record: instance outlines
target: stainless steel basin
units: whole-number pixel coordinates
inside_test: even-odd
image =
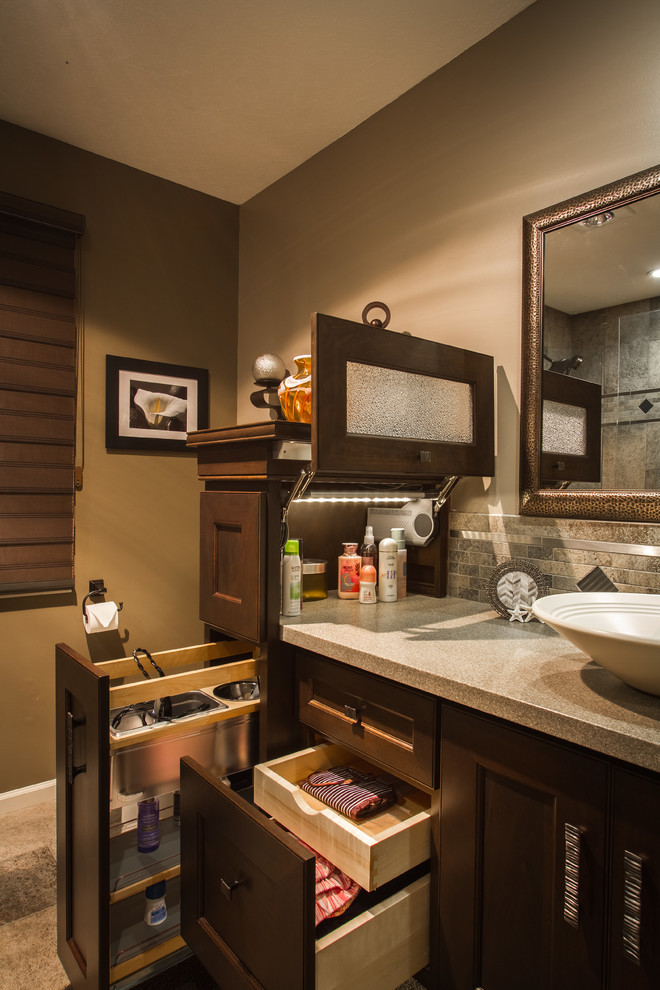
[[[213,693],[216,698],[238,701],[245,701],[258,699],[260,695],[259,684],[259,680],[241,680],[218,686],[214,688]]]
[[[217,777],[253,766],[258,760],[258,735],[259,717],[256,712],[244,715],[215,722],[209,725],[192,718],[182,721],[182,732],[174,736],[162,738],[159,733],[146,729],[124,738],[127,744],[111,752],[111,808],[116,809],[147,797],[171,792],[179,787],[180,758],[189,755]]]
[[[194,690],[171,696],[167,699],[157,699],[162,703],[158,706],[155,699],[145,702],[128,706],[110,711],[110,731],[115,736],[143,729],[164,721],[178,721],[210,711],[229,707],[222,702],[199,690]]]

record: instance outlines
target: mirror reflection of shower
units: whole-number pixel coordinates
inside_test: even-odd
[[[573,355],[569,357],[553,360],[544,352],[543,359],[549,363],[549,367],[546,370],[560,374],[568,375],[573,371],[577,370],[583,364],[583,357],[579,355]]]

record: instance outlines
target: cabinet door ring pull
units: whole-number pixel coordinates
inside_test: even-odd
[[[235,880],[227,882],[224,878],[220,878],[220,888],[224,896],[227,900],[231,900],[234,890],[242,884],[246,882],[245,880]]]

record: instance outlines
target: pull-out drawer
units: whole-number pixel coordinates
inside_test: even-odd
[[[378,775],[379,771],[348,751],[334,744],[322,744],[254,767],[254,802],[277,821],[350,876],[363,888],[371,891],[430,858],[431,842],[431,797],[407,782],[393,781],[397,797],[396,803],[377,815],[358,823],[337,812],[297,786],[314,771],[342,765],[373,772]]]
[[[429,875],[419,875],[407,883],[387,885],[379,894],[365,894],[368,906],[360,912],[359,897],[334,930],[315,938],[315,856],[291,834],[190,759],[184,758],[181,764],[182,861],[182,934],[222,990],[392,990],[427,964],[429,952]]]
[[[299,720],[325,737],[358,750],[366,758],[398,775],[432,789],[437,787],[436,742],[438,702],[433,696],[313,654],[300,651],[296,657],[296,671],[299,688]]]

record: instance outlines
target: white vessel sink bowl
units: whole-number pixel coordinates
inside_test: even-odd
[[[570,593],[545,596],[536,600],[532,607],[533,613],[593,659],[632,687],[660,696],[660,595],[611,592],[613,593]]]

